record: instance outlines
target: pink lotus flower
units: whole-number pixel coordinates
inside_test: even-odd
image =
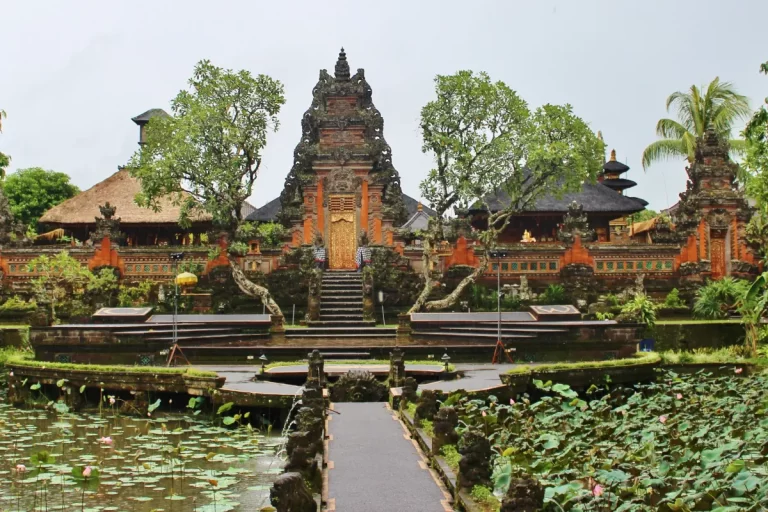
[[[109,404],[111,405],[115,405],[116,401],[114,397],[110,396],[109,399]]]
[[[668,418],[666,415],[663,415],[659,417],[659,421],[663,424],[666,423],[666,422]]]
[[[17,464],[15,468],[15,469],[18,473],[22,473],[26,472],[26,466],[23,464]]]
[[[482,411],[482,416],[485,417],[487,416],[485,415],[487,415],[485,411]]]
[[[599,484],[597,484],[593,487],[592,492],[593,496],[597,497],[601,496],[604,492],[604,487]]]
[[[510,405],[515,405],[515,403],[516,403],[514,399],[510,399]]]
[[[676,399],[678,400],[682,400],[683,396],[682,394],[678,393],[677,392]]]
[[[10,373],[9,371],[9,376],[12,377],[14,376],[14,374],[12,370]]]
[[[88,477],[91,475],[92,470],[91,466],[86,466],[83,471],[82,473],[83,477],[87,478]]]
[[[743,370],[743,368],[737,368],[736,370],[735,368],[735,373],[737,374],[741,374]]]
[[[104,444],[110,446],[113,444],[113,441],[111,437],[102,437],[99,439],[99,443]]]
[[[148,417],[151,417],[151,413],[149,411],[147,414]]]

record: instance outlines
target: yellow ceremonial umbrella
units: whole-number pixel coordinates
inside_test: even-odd
[[[176,276],[175,282],[179,286],[183,288],[187,287],[191,287],[197,285],[198,279],[196,275],[190,272],[182,272]]]

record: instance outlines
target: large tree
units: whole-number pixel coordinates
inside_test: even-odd
[[[768,97],[765,104],[756,112],[748,123],[744,131],[744,135],[747,143],[745,159],[740,167],[742,173],[741,178],[745,183],[747,195],[755,200],[756,212],[752,217],[747,228],[747,233],[756,248],[765,256],[768,249],[768,107]],[[768,76],[768,62],[761,64],[760,71]]]
[[[147,126],[145,143],[129,162],[132,173],[141,180],[142,190],[138,203],[158,209],[158,198],[170,195],[181,207],[180,224],[188,225],[193,215],[203,213],[209,215],[216,227],[229,241],[230,254],[240,248],[235,241],[238,230],[243,224],[242,206],[251,193],[259,172],[268,133],[278,129],[277,113],[285,102],[283,84],[265,75],[254,76],[246,70],[235,71],[218,68],[205,59],[196,65],[187,90],[182,90],[172,101],[172,116],[152,118]],[[234,260],[230,257],[230,265],[236,282],[244,293],[260,298],[272,314],[282,314],[267,289],[249,281]]]
[[[745,147],[744,139],[731,139],[731,131],[737,121],[747,118],[751,113],[748,100],[745,96],[738,94],[730,82],[723,82],[717,77],[702,89],[694,85],[686,92],[678,91],[670,95],[665,102],[668,113],[672,109],[676,110],[678,120],[664,118],[659,120],[656,127],[656,133],[661,139],[650,144],[644,151],[642,157],[642,165],[646,169],[655,162],[670,158],[683,158],[692,163],[695,155],[696,141],[702,138],[710,124],[723,140],[729,140],[732,153],[739,155],[743,154]]]
[[[434,167],[421,184],[421,192],[437,213],[423,240],[423,272],[424,288],[410,312],[442,309],[454,304],[464,289],[478,278],[488,268],[488,253],[483,251],[480,265],[444,299],[429,301],[429,296],[440,279],[432,271],[436,256],[436,245],[444,239],[443,226],[454,207],[484,209],[488,227],[478,235],[486,250],[494,248],[499,235],[507,226],[512,216],[534,205],[541,196],[578,190],[584,181],[594,179],[603,164],[604,146],[583,120],[573,114],[570,105],[561,106],[545,105],[532,112],[516,92],[502,82],[492,82],[487,74],[461,71],[451,76],[436,76],[436,97],[421,110],[422,151],[434,154]]]
[[[37,167],[22,169],[12,174],[8,175],[2,186],[16,220],[30,226],[35,227],[39,218],[50,208],[77,194],[80,189],[70,182],[70,178],[67,174],[44,169]]]

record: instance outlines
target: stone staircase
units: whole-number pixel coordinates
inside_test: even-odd
[[[319,320],[309,322],[307,328],[295,329],[286,329],[286,336],[293,338],[370,338],[395,337],[395,329],[375,328],[375,321],[365,321],[363,315],[363,294],[362,277],[361,273],[344,271],[325,271],[323,275],[320,299],[320,316]]]

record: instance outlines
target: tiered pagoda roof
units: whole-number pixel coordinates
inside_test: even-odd
[[[610,159],[603,165],[603,170],[598,179],[604,186],[623,194],[624,190],[634,187],[638,184],[630,179],[621,178],[621,175],[631,169],[626,165],[617,161],[615,149],[611,151]]]

